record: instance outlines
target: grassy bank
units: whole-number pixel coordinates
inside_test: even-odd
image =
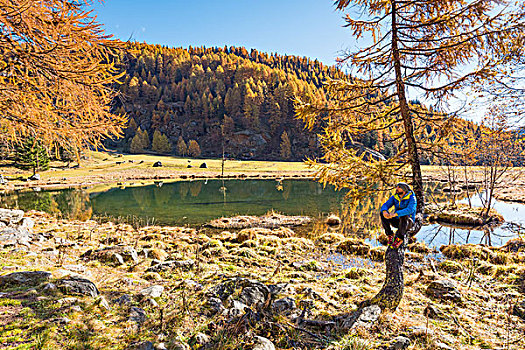
[[[346,237],[327,228],[325,233],[309,238],[297,238],[290,229],[232,231],[228,232],[171,227],[147,227],[138,229],[122,224],[60,221],[35,212],[35,233],[42,238],[27,247],[4,247],[0,253],[0,276],[17,271],[40,270],[52,273],[50,280],[40,284],[3,286],[0,290],[0,344],[9,349],[134,349],[149,341],[158,348],[177,349],[248,349],[258,335],[267,338],[279,349],[387,349],[399,335],[409,340],[408,349],[438,349],[521,348],[525,322],[513,310],[522,303],[525,277],[523,253],[494,249],[479,255],[475,263],[459,248],[442,249],[451,260],[439,260],[420,254],[426,250],[416,243],[406,254],[405,293],[401,306],[394,312],[384,312],[374,323],[348,330],[342,321],[356,309],[358,303],[373,296],[381,287],[384,278],[383,247],[372,248],[357,237]],[[212,296],[217,292],[224,297],[224,305],[230,308],[247,287],[253,297],[256,286],[281,288],[271,299],[273,304],[278,300],[287,300],[289,307],[253,306],[237,314],[229,311],[217,312]],[[48,283],[56,285],[69,276],[82,276],[96,285],[101,295],[94,297],[49,287]],[[459,296],[453,300],[429,296],[428,290],[433,281],[450,280]],[[153,286],[162,286],[160,295],[147,296],[145,290]],[[123,261],[115,260],[111,252],[120,252]],[[135,260],[126,255],[131,249],[137,253]],[[156,267],[167,261],[166,269]],[[499,259],[484,259],[493,255]]]

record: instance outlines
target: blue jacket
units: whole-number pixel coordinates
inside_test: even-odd
[[[393,205],[395,207],[395,211],[399,217],[405,216],[409,216],[415,221],[416,212],[417,204],[417,200],[414,193],[411,191],[402,198],[395,194],[388,199],[381,207],[381,212],[389,210]]]

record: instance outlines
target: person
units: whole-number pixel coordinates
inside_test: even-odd
[[[411,228],[415,221],[417,204],[417,200],[415,195],[408,184],[404,183],[398,183],[395,190],[395,194],[390,197],[381,207],[380,215],[382,224],[388,237],[388,244],[393,248],[397,249],[403,244],[406,232]],[[391,227],[397,228],[395,235],[395,237]],[[391,207],[394,207],[394,211],[390,212]]]

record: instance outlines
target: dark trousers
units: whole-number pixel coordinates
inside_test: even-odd
[[[401,239],[404,239],[406,233],[411,227],[413,223],[412,219],[408,216],[397,217],[397,216],[390,219],[385,218],[382,211],[380,214],[382,224],[386,234],[389,236],[393,235],[392,227],[398,228],[395,236]]]

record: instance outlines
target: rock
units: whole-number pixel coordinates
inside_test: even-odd
[[[29,246],[32,239],[33,235],[29,230],[23,227],[11,226],[0,229],[0,243],[2,246],[17,245],[17,244],[22,245]]]
[[[243,289],[239,297],[239,301],[240,301],[249,306],[262,306],[266,301],[270,293],[268,287],[262,283],[257,281],[251,280],[245,280]]]
[[[160,161],[156,161],[153,165],[153,167],[162,167],[162,162]]]
[[[454,350],[453,348],[441,342],[435,340],[433,349],[438,350]]]
[[[515,304],[512,311],[513,315],[517,316],[524,320],[525,320],[525,301],[523,301],[520,303]]]
[[[340,320],[342,328],[347,329],[357,328],[361,327],[366,328],[370,328],[378,319],[381,313],[381,308],[377,305],[372,305],[359,309],[348,317],[341,319]]]
[[[233,300],[231,308],[225,309],[222,314],[229,318],[233,318],[238,317],[244,315],[245,311],[245,309],[248,309],[248,306],[243,303],[236,300]]]
[[[201,164],[200,167],[201,168],[208,168],[207,164],[205,162]]]
[[[162,342],[160,343],[156,345],[155,345],[154,349],[155,347],[155,350],[168,350],[168,349],[165,344],[165,343]]]
[[[178,341],[174,341],[169,343],[169,349],[172,350],[191,350],[190,346],[188,344]]]
[[[330,215],[326,220],[326,224],[330,226],[336,226],[341,224],[341,218],[335,215]]]
[[[112,302],[115,304],[123,305],[127,305],[131,303],[132,299],[130,295],[126,294],[124,294],[119,297],[119,298],[113,300]]]
[[[263,337],[258,336],[254,336],[254,345],[252,349],[253,350],[274,350],[276,349],[274,344],[268,339]]]
[[[145,322],[146,318],[146,314],[144,310],[140,308],[136,307],[131,307],[129,315],[129,320],[132,322],[136,323],[139,328]]]
[[[200,345],[200,347],[204,347],[211,342],[211,338],[207,335],[201,332],[198,333],[192,337],[190,344],[196,345]]]
[[[3,174],[0,174],[0,185],[5,185],[7,184],[7,180],[4,178]]]
[[[140,291],[140,293],[143,297],[156,298],[160,297],[162,294],[164,290],[164,287],[159,285],[154,285]]]
[[[424,315],[430,317],[428,318],[437,319],[442,319],[444,315],[442,311],[434,305],[428,304],[424,311]]]
[[[13,224],[15,224],[21,221],[25,213],[21,210],[1,209],[0,210],[0,222],[3,222],[8,225]]]
[[[147,304],[151,307],[155,308],[159,306],[155,299],[151,298],[148,298],[145,300]]]
[[[294,311],[296,308],[296,304],[294,299],[289,297],[286,297],[275,301],[272,305],[272,309],[277,313],[281,314],[285,314]]]
[[[187,168],[192,168],[193,167],[190,163],[189,165],[188,163]]]
[[[405,349],[409,347],[411,342],[410,339],[403,336],[399,336],[395,338],[394,338],[390,346],[389,345],[389,350],[400,350]]]
[[[72,320],[66,317],[60,317],[58,318],[53,319],[50,321],[56,324],[61,325],[69,324],[71,321]]]
[[[102,308],[108,311],[112,309],[111,308],[107,300],[104,296],[101,296],[97,299],[96,304],[98,305]]]
[[[121,265],[127,262],[138,263],[138,255],[135,249],[131,247],[125,246],[113,246],[93,251],[89,250],[80,257],[87,258],[91,260],[98,260],[104,263],[111,265]]]
[[[36,286],[45,281],[49,280],[52,275],[51,273],[42,271],[25,271],[21,272],[16,272],[5,275],[0,277],[0,288],[4,289],[8,287],[29,287]]]
[[[43,293],[48,294],[53,294],[57,292],[58,290],[58,289],[55,284],[51,283],[47,283],[43,286],[42,291]]]
[[[437,299],[448,300],[456,302],[461,302],[462,298],[460,293],[453,282],[449,280],[438,280],[430,283],[426,290],[426,294],[431,297]]]
[[[29,181],[39,181],[41,179],[41,175],[37,173],[33,175],[28,178]]]
[[[99,291],[94,283],[86,279],[78,277],[68,277],[70,278],[65,278],[57,281],[57,288],[65,294],[78,294],[90,296],[94,298],[99,295]]]
[[[151,266],[151,267],[146,270],[146,272],[157,272],[169,270],[176,268],[179,268],[183,270],[189,270],[194,266],[195,262],[195,260],[191,259],[190,260],[170,261],[161,262]]]
[[[80,312],[78,313],[82,312],[82,308],[78,305],[74,305],[69,308],[72,312]]]
[[[155,350],[155,349],[152,342],[150,341],[144,341],[134,346],[134,349],[137,350]]]
[[[224,312],[225,308],[220,298],[213,297],[209,297],[206,302],[205,306],[210,310],[210,314],[212,315],[219,314]]]

